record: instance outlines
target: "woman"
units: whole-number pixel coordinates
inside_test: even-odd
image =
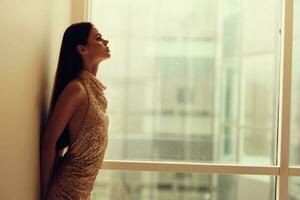
[[[49,112],[50,117],[41,144],[42,199],[61,200],[59,199],[82,200],[91,199],[91,193],[98,171],[101,167],[107,144],[108,117],[106,113],[107,102],[103,92],[105,87],[96,77],[97,72],[100,62],[110,57],[109,48],[107,47],[108,41],[103,39],[101,35],[95,27],[90,22],[84,22],[71,25],[66,30],[63,37],[50,107]]]

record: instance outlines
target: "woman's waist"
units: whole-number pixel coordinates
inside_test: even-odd
[[[61,159],[58,164],[58,166],[64,167],[64,166],[68,167],[72,167],[80,169],[83,168],[93,168],[103,161],[104,154],[100,153],[91,155],[82,154],[80,153],[79,155],[75,153],[74,152],[70,153],[67,152]]]

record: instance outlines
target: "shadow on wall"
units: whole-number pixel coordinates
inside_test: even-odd
[[[40,93],[40,99],[39,105],[40,111],[39,115],[40,123],[40,129],[39,127],[40,133],[40,139],[42,139],[43,134],[45,131],[47,123],[48,112],[47,99],[48,96],[47,93],[48,84],[49,80],[47,70],[49,66],[47,66],[47,63],[49,63],[47,57],[44,57],[44,61],[42,65],[41,66],[41,72],[40,77],[41,75],[40,84],[40,89],[39,87]]]

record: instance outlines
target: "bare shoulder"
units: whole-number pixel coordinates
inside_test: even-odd
[[[74,79],[70,81],[65,88],[62,93],[62,96],[64,96],[68,98],[72,98],[72,101],[77,101],[79,103],[87,99],[87,93],[85,87],[82,82],[78,79]]]
[[[74,92],[81,92],[85,90],[84,87],[83,83],[78,79],[74,79],[72,80],[67,84],[66,89],[68,88],[70,90]]]

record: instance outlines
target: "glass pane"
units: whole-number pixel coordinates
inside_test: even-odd
[[[186,173],[145,172],[133,171],[111,171],[103,170],[97,179],[93,191],[94,200],[165,200],[169,199],[176,200],[254,200],[273,200],[275,195],[274,190],[275,186],[274,182],[275,178],[268,176],[256,176],[234,175],[222,175],[208,174]]]
[[[294,20],[293,27],[294,31],[293,36],[293,56],[292,73],[292,89],[291,112],[291,123],[290,150],[290,164],[293,165],[299,165],[300,163],[300,153],[299,155],[300,149],[300,120],[299,122],[300,116],[300,55],[300,26],[298,22],[300,20],[298,20],[300,16],[300,0],[294,0]]]
[[[300,200],[300,177],[290,177],[289,180],[289,189],[288,194],[289,192],[289,196],[288,200]]]
[[[110,125],[109,129],[110,139],[106,159],[173,161],[254,164],[274,164],[276,137],[279,55],[278,46],[280,42],[279,30],[280,18],[280,0],[265,1],[257,0],[189,0],[185,1],[173,0],[133,0],[121,1],[117,0],[99,1],[93,0],[91,10],[91,20],[109,42],[112,58],[101,65],[99,77],[108,87],[106,94],[109,104]]]

